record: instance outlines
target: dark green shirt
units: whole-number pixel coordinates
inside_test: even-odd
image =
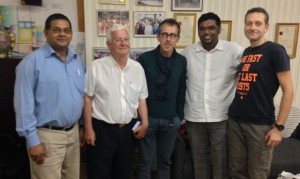
[[[171,119],[178,116],[181,121],[184,116],[184,110],[186,87],[186,68],[187,62],[185,57],[179,54],[175,51],[174,53],[175,63],[172,69],[172,73],[168,81],[168,95],[167,100],[162,101],[158,99],[157,94],[159,89],[156,85],[155,82],[160,73],[160,69],[158,61],[160,52],[159,45],[156,49],[146,52],[140,55],[138,59],[144,69],[146,77],[149,95],[147,99],[148,115],[152,117],[166,119]]]

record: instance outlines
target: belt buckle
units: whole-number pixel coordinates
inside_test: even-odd
[[[125,126],[125,124],[118,124],[118,127],[121,128]]]
[[[70,130],[75,126],[73,125],[69,127],[66,127],[62,128],[62,131],[69,131]]]

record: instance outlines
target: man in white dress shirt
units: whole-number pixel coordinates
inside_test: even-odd
[[[198,33],[200,41],[185,48],[182,53],[187,59],[187,88],[185,110],[185,118],[187,121],[187,126],[188,138],[190,142],[193,156],[195,176],[195,179],[223,179],[228,178],[227,151],[226,143],[227,125],[227,114],[228,108],[233,99],[236,85],[236,77],[237,67],[240,62],[243,48],[235,43],[222,40],[218,38],[221,30],[220,18],[216,14],[209,12],[201,16],[198,21]]]
[[[148,93],[145,75],[143,68],[139,63],[129,58],[128,55],[130,48],[128,29],[122,25],[116,24],[107,31],[107,46],[111,53],[111,56],[104,57],[93,61],[88,69],[86,77],[85,94],[84,118],[85,122],[85,138],[87,145],[88,179],[130,179],[130,174],[134,148],[134,136],[139,139],[143,138],[148,128],[148,118],[146,100]],[[134,124],[132,119],[137,117],[138,112],[141,119],[141,125],[132,132],[132,128]]]

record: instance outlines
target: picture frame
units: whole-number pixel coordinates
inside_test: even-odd
[[[93,58],[94,60],[105,57],[105,56],[109,56],[111,54],[109,50],[107,49],[109,48],[94,47],[93,50]]]
[[[109,52],[108,48],[98,47],[94,47],[93,50],[93,58],[94,60],[105,57],[106,56],[107,56],[111,55],[110,50]],[[134,60],[138,60],[137,59],[140,55],[141,54],[148,51],[155,49],[153,48],[131,48],[129,53],[129,57]]]
[[[129,11],[109,11],[97,10],[97,30],[98,36],[106,36],[106,31],[114,24],[122,24],[128,27],[129,29]]]
[[[180,38],[177,44],[176,43],[176,48],[184,48],[188,45],[194,43],[195,43],[196,25],[196,20],[197,14],[195,13],[174,13],[174,17],[180,25],[181,30],[180,37]],[[191,31],[191,26],[192,28],[192,34]]]
[[[126,2],[126,0],[99,0],[99,3],[102,4],[125,4]]]
[[[224,40],[231,41],[231,35],[232,25],[232,21],[230,20],[224,20],[226,21],[221,21],[221,31],[219,35],[219,38]]]
[[[276,25],[275,34],[275,38],[274,42],[278,43],[284,46],[290,58],[295,58],[296,56],[296,52],[298,40],[299,30],[299,23],[277,23]]]
[[[142,0],[136,0],[136,4],[139,6],[152,6],[163,7],[163,1],[165,0],[153,0],[149,1],[149,0],[148,1]]]
[[[146,11],[148,12],[135,11],[137,12],[133,12],[134,24],[134,37],[155,37],[157,36],[158,28],[159,23],[163,21],[165,18],[165,13],[163,12],[152,12]]]
[[[203,1],[204,0],[170,0],[172,1],[171,10],[174,11],[202,11]]]
[[[131,48],[130,51],[130,55],[129,55],[131,59],[136,60],[137,60],[137,59],[142,53],[155,49],[153,48]]]

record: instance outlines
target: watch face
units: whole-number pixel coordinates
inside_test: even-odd
[[[284,130],[284,126],[282,125],[275,124],[275,126],[279,131],[283,131]]]

